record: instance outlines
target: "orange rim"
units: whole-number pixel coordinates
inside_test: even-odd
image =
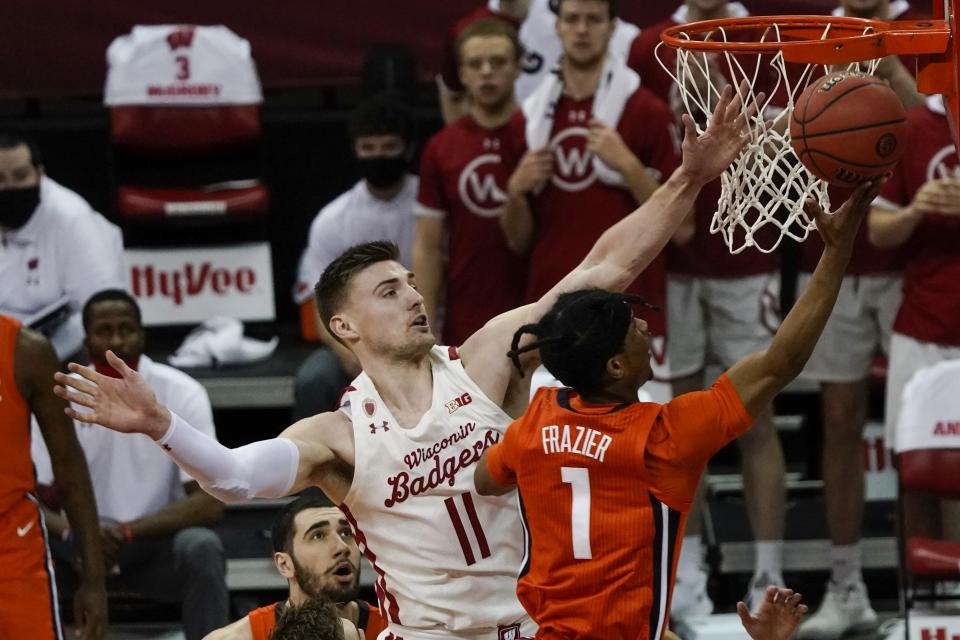
[[[709,20],[668,27],[661,34],[662,42],[671,48],[705,52],[725,52],[747,54],[772,54],[781,51],[786,61],[822,64],[840,64],[870,60],[893,54],[933,54],[946,52],[950,39],[950,27],[945,20],[894,21],[890,22],[848,17],[805,15],[786,16],[758,16]],[[778,39],[760,42],[736,39],[743,32],[763,32],[774,27],[779,31]],[[722,29],[724,40],[709,40]]]

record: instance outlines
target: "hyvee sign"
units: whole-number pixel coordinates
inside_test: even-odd
[[[241,320],[273,320],[275,316],[273,282],[270,247],[268,243],[254,243],[230,247],[162,249],[126,249],[125,253],[128,269],[130,290],[140,303],[145,325],[193,324],[218,315],[234,317]]]

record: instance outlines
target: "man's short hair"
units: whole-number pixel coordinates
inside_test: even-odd
[[[326,599],[310,598],[298,606],[289,605],[285,607],[276,624],[271,636],[271,640],[342,640],[344,637],[342,624],[336,608],[332,602]]]
[[[467,40],[476,37],[503,37],[511,43],[514,53],[514,59],[518,61],[524,53],[519,38],[517,29],[510,23],[500,18],[490,17],[473,22],[460,33],[456,41],[456,50],[458,62],[462,65],[462,49]]]
[[[385,135],[396,135],[409,142],[413,139],[413,129],[411,116],[401,98],[389,92],[385,92],[362,102],[354,109],[349,120],[348,129],[351,140],[356,141],[359,137]]]
[[[135,298],[125,291],[118,289],[108,289],[99,292],[90,297],[82,309],[82,321],[85,330],[88,330],[92,320],[93,306],[100,302],[113,301],[117,301],[127,303],[133,310],[138,326],[142,327],[142,317],[141,310]]]
[[[395,243],[388,241],[375,241],[354,246],[346,250],[326,267],[314,289],[319,314],[324,325],[329,332],[329,320],[339,311],[346,299],[350,282],[355,275],[364,269],[379,262],[399,260],[399,249]]]
[[[295,535],[295,519],[298,514],[306,509],[321,508],[332,508],[336,506],[321,491],[301,496],[288,504],[284,507],[275,521],[270,534],[274,552],[292,553],[293,539]]]
[[[9,150],[21,146],[26,146],[30,154],[31,163],[34,167],[39,169],[43,164],[42,155],[38,146],[31,136],[24,134],[9,132],[0,132],[0,149],[5,150]]]
[[[618,17],[618,0],[594,0],[600,2],[607,4],[608,8],[608,14],[611,21]],[[559,15],[561,6],[565,0],[557,0],[557,14]]]

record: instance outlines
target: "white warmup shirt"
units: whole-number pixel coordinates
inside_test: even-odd
[[[528,13],[520,28],[519,37],[525,49],[523,61],[523,70],[515,84],[516,98],[519,103],[531,95],[546,75],[555,65],[562,55],[563,51],[562,44],[556,32],[557,15],[551,5],[556,6],[556,0],[531,0]],[[609,44],[609,52],[626,62],[633,41],[640,32],[639,27],[617,18],[614,33]],[[492,1],[490,7],[495,8]]]
[[[419,184],[419,177],[408,175],[400,192],[390,201],[380,200],[371,194],[364,180],[360,181],[321,210],[311,225],[308,242],[300,261],[297,284],[294,293],[294,299],[297,304],[303,303],[313,295],[313,289],[324,269],[345,250],[355,245],[380,240],[392,241],[398,245],[400,252],[400,262],[408,268],[412,267],[412,257],[416,221],[414,211]]]
[[[44,176],[40,183],[40,204],[28,223],[19,230],[0,230],[0,312],[29,323],[32,317],[43,309],[61,301],[68,302],[72,316],[50,337],[60,358],[76,352],[81,347],[83,335],[80,313],[84,304],[93,294],[106,289],[127,289],[123,263],[123,248],[120,230],[98,213],[79,195]]]
[[[142,434],[121,434],[100,426],[75,422],[78,439],[86,457],[100,518],[120,522],[128,522],[156,512],[184,496],[183,484],[191,480],[150,437]],[[216,438],[211,405],[206,391],[196,380],[179,370],[141,356],[138,370],[161,403],[182,417],[186,423],[211,437]],[[53,478],[49,455],[35,419],[32,423],[32,455],[39,483],[50,484]]]
[[[493,640],[534,636],[535,627],[516,597],[516,580],[524,561],[524,540],[516,491],[502,496],[479,496],[474,489],[474,471],[483,451],[500,440],[512,420],[467,374],[454,348],[434,346],[429,356],[433,377],[433,403],[416,425],[398,425],[368,375],[361,373],[345,391],[340,409],[352,421],[355,451],[354,476],[341,508],[357,531],[357,542],[377,573],[376,589],[382,613],[392,634],[409,640]],[[515,626],[513,632],[497,629]]]

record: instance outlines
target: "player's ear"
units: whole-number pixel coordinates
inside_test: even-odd
[[[329,324],[331,333],[342,341],[345,341],[351,338],[355,338],[359,337],[349,318],[338,313],[331,318]]]
[[[287,579],[293,579],[295,575],[295,570],[291,556],[287,553],[283,552],[277,552],[272,556],[276,567],[281,576]]]
[[[623,354],[617,354],[607,360],[605,369],[607,376],[614,380],[620,380],[623,376],[625,372],[624,365],[622,361]]]

